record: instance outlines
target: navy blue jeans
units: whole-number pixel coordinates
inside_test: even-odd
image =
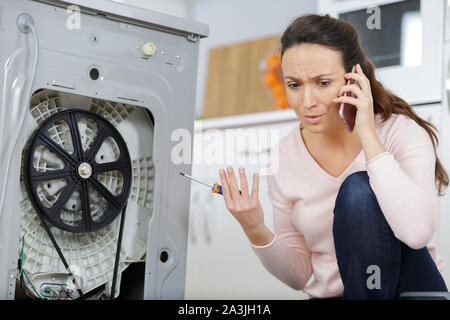
[[[395,237],[385,218],[374,193],[370,186],[367,171],[359,171],[348,176],[341,185],[335,202],[333,226],[333,234],[338,267],[344,286],[343,299],[398,299],[401,292],[420,291],[447,291],[445,283],[426,247],[416,250],[409,247]]]

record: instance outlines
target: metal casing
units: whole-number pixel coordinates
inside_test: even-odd
[[[6,189],[6,195],[0,213],[0,299],[14,299],[15,276],[17,271],[20,213],[19,179],[21,172],[21,154],[30,135],[31,116],[27,115],[19,140],[13,151],[13,156],[8,177],[5,177],[7,158],[22,112],[28,109],[29,102],[24,100],[30,84],[31,76],[33,39],[28,35],[21,33],[17,27],[17,17],[22,13],[28,13],[33,17],[40,41],[38,67],[32,90],[49,89],[112,101],[128,103],[146,108],[151,112],[155,123],[154,132],[153,157],[155,165],[155,188],[153,213],[148,232],[144,295],[144,299],[182,299],[184,294],[190,189],[178,172],[191,173],[191,163],[174,163],[171,158],[172,147],[178,142],[170,140],[175,129],[183,128],[193,136],[194,116],[199,39],[208,35],[208,26],[203,24],[103,0],[89,1],[69,1],[1,0],[0,5],[0,37],[2,44],[0,51],[0,129],[0,190]],[[72,3],[81,9],[80,29],[69,29],[67,23],[72,12],[67,9]],[[142,45],[148,42],[154,43],[157,49],[153,56],[147,57],[142,54]],[[99,80],[94,81],[88,75],[93,66],[101,72]],[[160,261],[160,251],[166,251],[170,258],[165,262]]]

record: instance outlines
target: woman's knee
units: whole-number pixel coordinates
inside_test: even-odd
[[[341,222],[351,222],[353,226],[359,222],[363,223],[367,223],[369,218],[373,216],[379,209],[378,203],[369,183],[369,178],[366,171],[361,171],[350,174],[341,185],[335,202],[334,213],[334,219],[337,219]]]

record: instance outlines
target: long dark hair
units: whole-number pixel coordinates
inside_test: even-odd
[[[297,18],[290,24],[283,34],[281,40],[281,60],[285,51],[293,46],[303,43],[317,44],[326,46],[334,50],[341,52],[343,58],[343,62],[346,72],[351,72],[352,66],[358,63],[360,64],[366,77],[370,80],[371,89],[375,114],[382,114],[383,123],[389,119],[392,114],[402,114],[411,118],[418,124],[426,130],[432,141],[434,150],[436,156],[435,175],[435,181],[438,192],[438,196],[443,196],[442,189],[447,187],[449,183],[448,176],[437,155],[436,148],[439,144],[437,136],[433,130],[439,131],[433,124],[419,117],[408,103],[388,90],[376,79],[374,71],[375,67],[365,53],[360,43],[357,30],[349,23],[344,20],[334,18],[328,15],[322,15],[308,14]]]

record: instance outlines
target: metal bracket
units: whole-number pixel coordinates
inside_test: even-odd
[[[198,42],[198,41],[200,38],[200,36],[195,34],[191,34],[187,36],[187,40],[191,42]]]

